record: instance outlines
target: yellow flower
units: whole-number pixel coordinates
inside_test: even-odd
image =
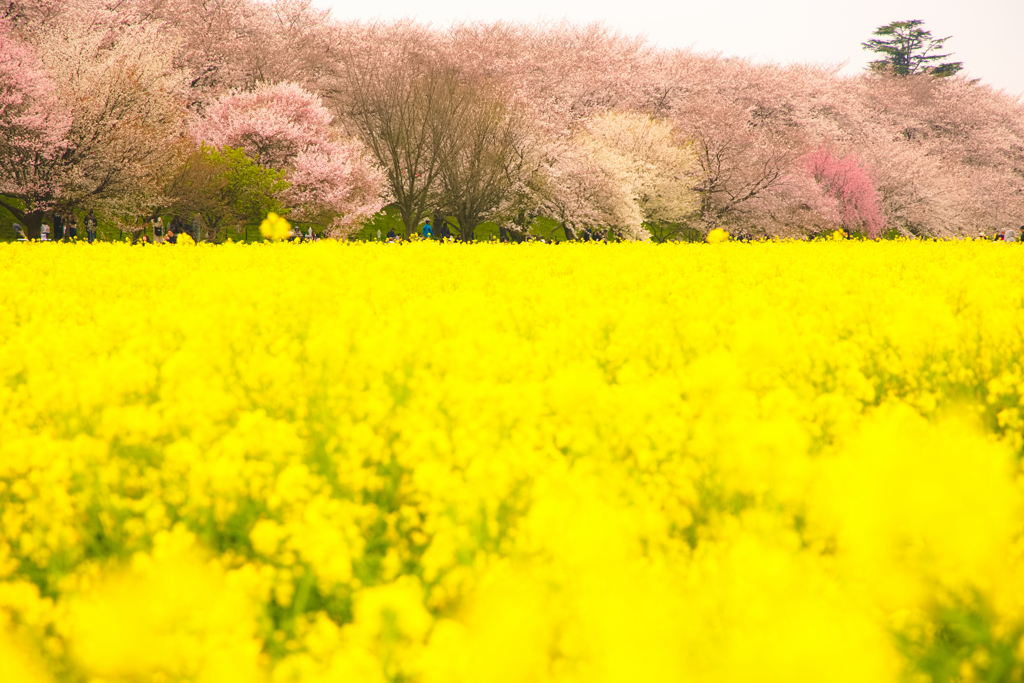
[[[715,228],[709,232],[706,238],[707,243],[711,244],[725,242],[729,240],[730,236],[728,232],[721,228]]]
[[[290,233],[291,227],[287,220],[273,212],[270,212],[260,225],[260,231],[264,238],[269,240],[278,241],[286,239]]]
[[[328,683],[338,681],[607,683],[638,680],[851,682],[917,680],[933,667],[982,679],[995,670],[1024,671],[1024,647],[1012,639],[1024,630],[1024,474],[1024,308],[993,294],[1024,284],[1017,254],[969,241],[800,242],[761,242],[727,253],[688,244],[475,245],[413,243],[402,249],[326,241],[291,250],[234,244],[198,249],[131,249],[125,244],[0,244],[0,521],[0,682]],[[951,646],[937,636],[953,622],[971,624]],[[41,289],[22,286],[48,271],[63,275]],[[286,235],[285,219],[268,216],[268,225]],[[160,282],[162,287],[110,286],[119,282]]]

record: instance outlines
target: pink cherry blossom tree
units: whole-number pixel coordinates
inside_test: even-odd
[[[261,165],[280,170],[292,164],[301,152],[332,140],[335,135],[330,126],[334,116],[323,106],[320,97],[293,83],[261,83],[250,91],[234,91],[217,100],[195,124],[194,137],[218,148],[226,146],[244,149],[247,155]]]
[[[881,204],[890,224],[914,233],[937,235],[973,235],[1019,225],[1024,206],[1024,106],[1020,99],[959,76],[942,79],[915,77],[896,78],[882,74],[865,75],[850,84],[857,97],[858,135],[851,136],[854,147],[872,168],[881,197]]]
[[[110,212],[138,212],[150,205],[159,183],[158,177],[173,160],[185,113],[178,95],[184,74],[172,64],[176,45],[161,34],[155,23],[136,23],[133,9],[111,10],[97,0],[74,0],[64,3],[41,23],[23,22],[16,25],[16,36],[34,47],[40,67],[54,87],[48,104],[64,135],[55,154],[37,154],[30,165],[18,162],[21,175],[34,178],[14,194],[30,213],[24,216],[32,237],[46,207],[89,207]]]
[[[328,34],[335,28],[328,11],[315,7],[310,0],[269,0],[265,2],[250,0],[134,0],[141,20],[159,22],[166,34],[181,45],[176,59],[190,74],[186,95],[191,109],[201,111],[216,99],[233,90],[248,90],[263,82],[296,82],[313,89],[319,88],[317,82],[330,59]]]
[[[291,186],[281,198],[295,210],[294,217],[328,226],[337,237],[346,234],[383,208],[387,194],[384,175],[369,158],[363,146],[356,140],[343,140],[332,124],[333,115],[323,106],[320,98],[294,83],[261,83],[251,91],[234,91],[217,100],[195,124],[193,133],[196,139],[219,148],[238,148],[262,166],[284,172]]]
[[[32,49],[15,38],[6,22],[0,22],[0,204],[25,226],[30,237],[37,237],[43,214],[49,208],[58,192],[59,175],[55,163],[62,155],[72,120],[58,97],[56,87],[46,73]]]
[[[775,195],[786,191],[785,184],[797,168],[798,159],[807,151],[807,134],[793,115],[793,100],[798,98],[803,72],[774,65],[756,65],[740,59],[725,60],[716,55],[700,55],[683,50],[664,55],[659,65],[661,84],[657,102],[664,107],[686,137],[692,140],[703,175],[697,189],[701,196],[701,216],[706,230],[724,222],[740,232],[762,232],[766,217],[762,207],[778,203]]]
[[[854,230],[862,230],[871,238],[878,237],[886,222],[879,206],[877,192],[870,174],[856,154],[848,154],[840,158],[835,157],[824,142],[819,148],[805,157],[804,162],[807,171],[826,192],[837,200],[841,220],[845,227]]]
[[[283,197],[284,201],[295,208],[292,215],[301,220],[329,226],[333,236],[344,237],[356,231],[384,206],[386,194],[386,178],[377,165],[370,159],[361,145],[355,143],[341,144],[321,144],[317,149],[300,153],[287,177],[291,184]]]

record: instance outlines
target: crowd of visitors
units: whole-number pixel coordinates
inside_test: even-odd
[[[165,226],[163,216],[146,217],[129,224],[123,224],[119,236],[123,239],[126,232],[133,245],[176,243],[181,235],[188,235],[195,243],[203,240],[203,221],[197,213],[189,224],[176,216],[171,221],[169,226]],[[51,222],[43,220],[40,230],[40,241],[73,241],[79,239],[78,219],[75,212],[54,212]],[[428,240],[451,241],[458,238],[452,231],[453,226],[445,217],[439,217],[437,231],[428,218],[415,234],[419,239]],[[498,235],[491,238],[503,243],[516,242],[526,242],[559,243],[552,236],[544,237],[507,229],[500,225]],[[1008,228],[989,233],[980,229],[976,239],[1014,243],[1024,239],[1024,224],[1018,228]],[[614,241],[610,231],[601,232],[587,228],[576,230],[565,228],[566,239],[573,241]],[[315,233],[311,226],[304,231],[298,227],[293,227],[287,241],[309,242],[322,240],[327,233]],[[83,221],[86,240],[90,243],[97,241],[97,220],[93,210],[89,210]],[[376,240],[391,243],[401,242],[406,238],[392,227],[384,236],[380,228],[376,230]],[[13,223],[19,241],[28,241],[25,230],[19,223]],[[851,237],[844,229],[844,236]],[[145,229],[147,222],[150,230]]]

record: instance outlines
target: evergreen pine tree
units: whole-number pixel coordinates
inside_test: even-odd
[[[933,38],[930,31],[922,29],[924,21],[918,20],[893,22],[877,29],[873,35],[879,36],[861,44],[866,49],[882,55],[881,59],[870,62],[867,68],[878,71],[891,70],[894,74],[902,76],[925,73],[941,77],[953,75],[963,68],[962,62],[933,63],[951,56],[948,54],[932,54],[942,49],[944,44],[950,37],[942,38]]]

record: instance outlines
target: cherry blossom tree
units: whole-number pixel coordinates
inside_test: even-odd
[[[723,221],[739,232],[755,230],[763,217],[762,204],[774,202],[768,195],[782,190],[808,148],[807,135],[794,115],[794,100],[798,95],[803,74],[800,69],[787,69],[772,65],[755,65],[741,59],[724,60],[715,55],[700,55],[681,50],[666,55],[661,65],[664,92],[657,100],[691,141],[703,175],[697,189],[701,196],[701,216],[706,231]]]
[[[837,200],[843,225],[849,229],[862,230],[871,238],[877,238],[885,224],[885,219],[880,210],[876,189],[868,171],[856,155],[849,154],[841,158],[835,157],[824,143],[818,149],[805,157],[804,162],[808,172],[823,189]]]
[[[616,226],[621,230],[628,231],[642,238],[642,213],[630,192],[632,184],[628,169],[622,158],[584,135],[555,141],[546,148],[546,161],[538,196],[538,211],[559,221],[569,239],[574,239],[578,229],[594,226]]]
[[[71,125],[71,118],[59,100],[55,86],[42,67],[33,50],[13,36],[6,22],[0,22],[0,204],[26,226],[32,236],[36,236],[43,214],[58,191],[54,164],[64,151],[66,137]]]
[[[297,82],[314,89],[331,58],[325,34],[333,29],[328,11],[315,8],[310,0],[271,0],[264,2],[249,0],[135,0],[141,21],[157,21],[180,45],[176,62],[190,73],[187,94],[191,110],[201,111],[217,98],[233,90],[248,90],[263,82]]]
[[[626,35],[600,23],[578,25],[564,20],[552,23],[516,24],[507,22],[454,24],[446,33],[446,39],[460,66],[466,72],[501,80],[512,93],[532,111],[544,131],[554,135],[567,133],[574,122],[615,109],[648,109],[656,52],[642,37]]]
[[[851,127],[846,147],[854,149],[872,168],[881,199],[881,207],[890,224],[907,232],[931,235],[971,235],[1019,225],[1024,203],[1024,106],[1019,99],[958,76],[940,79],[923,76],[894,77],[883,73],[862,76],[848,84],[857,97],[851,116],[857,124]]]
[[[220,148],[228,147],[243,149],[246,155],[262,166],[284,172],[291,186],[282,196],[282,200],[294,208],[296,218],[329,226],[337,237],[346,234],[383,208],[386,191],[384,175],[369,158],[361,144],[354,140],[342,140],[337,130],[332,127],[333,116],[323,105],[319,97],[292,83],[261,83],[251,91],[234,91],[217,100],[195,124],[193,134],[196,139]]]
[[[572,134],[553,140],[546,149],[543,179],[538,192],[540,211],[551,215],[562,223],[571,237],[579,227],[609,229],[623,239],[650,239],[646,224],[682,221],[699,207],[699,198],[693,187],[699,180],[696,156],[688,145],[678,144],[676,132],[668,121],[655,119],[647,115],[627,112],[613,112],[586,119],[576,125]]]
[[[645,224],[683,221],[699,207],[699,198],[693,187],[700,181],[697,158],[690,144],[679,144],[677,132],[668,121],[655,119],[647,115],[626,112],[606,114],[587,120],[585,124],[586,131],[600,145],[610,150],[619,157],[631,184],[629,192],[637,204]]]
[[[35,236],[44,208],[58,205],[62,207],[86,206],[111,212],[138,212],[151,203],[160,175],[174,159],[170,158],[185,117],[178,94],[184,74],[172,65],[176,44],[161,34],[157,25],[134,22],[132,11],[115,12],[96,0],[81,0],[64,4],[41,25],[27,21],[17,25],[17,34],[34,46],[45,45],[37,54],[41,67],[53,84],[55,97],[54,116],[67,116],[70,121],[58,154],[37,156],[32,167],[22,166],[22,173],[30,173],[36,180],[23,186],[21,194],[16,196],[30,213],[23,216],[30,236]]]
[[[174,160],[169,158],[183,129],[185,114],[180,92],[184,74],[172,64],[176,47],[154,24],[123,24],[97,25],[70,14],[65,21],[55,22],[46,38],[45,63],[58,86],[61,100],[71,108],[72,124],[65,153],[62,198],[67,204],[88,204],[98,209],[138,212],[149,203],[161,175]]]
[[[333,116],[322,104],[320,97],[293,83],[261,83],[250,91],[234,91],[217,100],[195,124],[194,137],[217,147],[229,146],[244,149],[247,155],[261,165],[280,169],[291,164],[301,152],[332,140],[336,133],[330,128]]]
[[[292,169],[287,176],[291,186],[283,195],[284,202],[295,207],[292,215],[297,219],[329,226],[333,236],[344,237],[356,231],[385,205],[386,177],[358,143],[343,144],[322,144],[317,149],[300,153],[296,158]]]

